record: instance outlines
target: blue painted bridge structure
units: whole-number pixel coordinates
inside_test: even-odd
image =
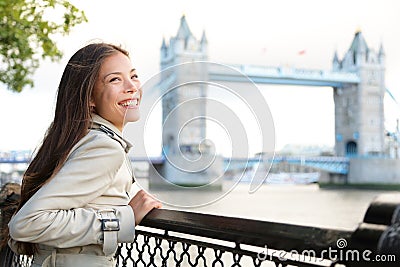
[[[270,161],[274,164],[285,162],[289,164],[295,165],[299,165],[314,168],[314,169],[337,174],[347,174],[349,167],[349,157],[333,157],[325,156],[315,157],[293,156],[277,156],[277,157],[266,159],[261,159],[257,157],[251,158],[225,158],[224,161],[228,169],[232,169],[245,168],[263,160]],[[31,157],[0,157],[0,163],[7,164],[20,164],[29,163]],[[148,162],[152,164],[164,164],[166,158],[162,157],[135,157],[130,159],[133,162]]]
[[[275,156],[277,157],[264,159],[259,157],[247,158],[224,158],[224,162],[227,170],[234,169],[243,169],[248,168],[259,162],[264,161],[272,162],[272,164],[277,164],[286,162],[291,165],[298,165],[312,168],[316,170],[319,170],[335,174],[348,174],[349,166],[349,161],[350,161],[348,157],[342,157],[320,156],[315,157],[295,156]],[[140,162],[147,161],[153,164],[164,164],[165,160],[165,157],[138,157],[136,158],[132,158],[132,162]]]
[[[347,157],[340,157],[320,156],[316,157],[294,156],[277,156],[273,158],[260,159],[258,157],[246,159],[233,159],[225,158],[225,164],[228,165],[229,163],[228,169],[235,169],[246,168],[252,166],[257,163],[262,161],[271,162],[273,164],[286,163],[290,165],[309,167],[318,170],[334,174],[348,174],[349,169],[349,165],[350,159]]]

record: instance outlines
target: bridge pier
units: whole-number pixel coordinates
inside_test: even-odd
[[[348,178],[347,174],[333,173],[328,172],[324,171],[321,171],[320,174],[319,185],[320,187],[324,187],[333,185],[337,185],[342,186],[348,184]]]
[[[360,184],[368,184],[391,185],[395,186],[400,187],[400,159],[376,158],[350,158],[349,172],[348,177],[348,182],[355,185]]]
[[[223,161],[221,157],[210,155],[203,155],[196,161],[191,162],[191,167],[185,168],[187,162],[181,159],[182,155],[171,155],[162,163],[149,165],[149,189],[156,190],[177,190],[181,189],[202,190],[222,190],[223,172]]]
[[[349,159],[349,170],[347,174],[333,173],[322,171],[320,177],[319,184],[321,187],[334,186],[340,186],[356,188],[377,189],[384,189],[395,190],[400,189],[400,159],[376,158],[365,158],[357,157]]]

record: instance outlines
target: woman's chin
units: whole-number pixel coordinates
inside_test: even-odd
[[[140,118],[140,112],[138,111],[133,111],[135,112],[129,111],[128,111],[125,116],[124,121],[125,123],[134,122],[138,121]]]

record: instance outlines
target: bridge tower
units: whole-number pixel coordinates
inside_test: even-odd
[[[206,64],[184,64],[196,61],[208,61],[208,44],[204,30],[200,40],[197,40],[190,30],[185,17],[182,15],[178,31],[175,37],[171,37],[168,44],[164,37],[160,50],[160,60],[162,88],[162,151],[165,161],[162,166],[157,166],[157,173],[149,172],[150,181],[149,185],[153,188],[170,188],[174,184],[172,188],[181,187],[194,189],[198,187],[218,189],[223,187],[220,179],[223,169],[223,158],[215,155],[212,146],[206,138],[206,116],[208,69]]]
[[[335,151],[337,156],[352,156],[379,155],[385,153],[384,142],[384,104],[383,100],[385,92],[385,83],[384,79],[385,71],[385,54],[382,45],[377,53],[368,46],[361,32],[357,31],[350,47],[340,62],[336,52],[333,59],[333,71],[353,72],[357,74],[360,79],[359,84],[344,84],[342,88],[334,88],[335,116]]]
[[[207,41],[204,30],[200,42],[196,39],[190,30],[184,15],[180,19],[180,25],[176,36],[171,38],[168,45],[164,37],[163,39],[160,54],[160,60],[161,70],[167,70],[162,73],[162,79],[167,79],[172,75],[175,77],[174,82],[168,88],[175,88],[163,96],[162,101],[162,114],[163,132],[162,136],[163,152],[169,154],[175,154],[179,152],[175,149],[190,150],[195,143],[198,146],[206,137],[206,127],[204,119],[191,120],[194,118],[204,118],[206,114],[205,95],[206,97],[206,86],[203,84],[195,84],[175,87],[193,81],[207,81],[208,70],[200,65],[196,67],[203,69],[192,69],[193,66],[183,67],[176,67],[169,72],[168,67],[188,62],[197,61],[206,61],[208,57],[207,46]],[[190,105],[181,105],[183,102],[200,98],[204,101],[191,101]],[[181,132],[177,127],[185,125]]]

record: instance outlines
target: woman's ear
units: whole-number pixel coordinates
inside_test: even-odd
[[[95,103],[93,99],[93,97],[91,97],[91,99],[89,101],[90,113],[96,112],[95,111]]]
[[[95,108],[95,103],[93,97],[91,97],[89,101],[89,105],[91,108]]]

